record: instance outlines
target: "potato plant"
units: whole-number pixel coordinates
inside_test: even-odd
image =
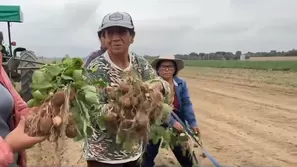
[[[116,141],[128,150],[132,148],[134,143],[143,142],[145,145],[152,136],[157,139],[164,138],[165,142],[171,132],[169,129],[164,131],[150,127],[154,126],[159,127],[169,115],[172,109],[168,104],[164,103],[164,99],[163,94],[149,87],[155,80],[143,82],[134,75],[128,73],[124,78],[122,83],[115,87],[108,86],[103,80],[89,81],[86,76],[90,72],[82,67],[83,61],[78,58],[67,58],[59,64],[55,63],[45,65],[34,72],[31,85],[33,92],[33,98],[28,103],[29,107],[33,107],[33,112],[27,117],[26,124],[26,133],[31,136],[47,136],[49,141],[56,142],[58,138],[65,135],[69,138],[73,138],[76,140],[80,140],[92,135],[94,129],[99,129],[106,132],[107,134],[116,136]],[[107,94],[107,107],[102,110],[102,102],[99,100],[105,91]],[[60,122],[62,126],[57,126]]]
[[[99,105],[98,93],[96,87],[101,86],[107,86],[104,82],[100,80],[92,83],[88,82],[83,74],[87,71],[82,67],[83,61],[78,58],[69,59],[64,60],[62,63],[58,64],[55,63],[42,66],[39,70],[34,71],[31,86],[33,90],[33,98],[28,103],[29,107],[34,107],[32,112],[28,117],[26,121],[26,132],[32,136],[42,136],[46,135],[50,141],[57,141],[59,137],[66,133],[66,137],[81,139],[92,134],[92,128],[90,120],[90,108],[95,105]],[[55,126],[55,120],[63,123],[60,127]]]

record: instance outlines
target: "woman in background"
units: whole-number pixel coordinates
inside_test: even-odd
[[[171,88],[174,92],[174,99],[173,104],[174,108],[173,112],[185,123],[189,125],[192,129],[194,133],[199,133],[198,123],[197,123],[190,98],[186,81],[178,77],[177,76],[178,72],[184,68],[184,61],[177,59],[173,56],[167,57],[160,57],[154,60],[151,65],[157,72],[157,74],[170,84]],[[155,157],[157,156],[161,140],[158,144],[154,144],[151,140],[146,149],[144,156],[143,167],[154,167],[155,163],[154,162]],[[180,145],[171,148],[175,156],[181,165],[183,167],[192,167],[193,165],[192,157],[189,149],[185,150],[187,154],[183,154],[184,150]],[[169,126],[174,128],[178,133],[184,132],[183,126],[177,121],[172,116],[170,121]]]

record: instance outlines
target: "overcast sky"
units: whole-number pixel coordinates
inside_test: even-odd
[[[13,23],[11,28],[13,41],[16,41],[18,45],[34,51],[38,56],[55,57],[63,56],[67,53],[72,56],[77,56],[86,57],[90,52],[99,48],[100,44],[97,38],[96,32],[101,22],[104,15],[112,12],[121,11],[128,12],[133,17],[136,31],[136,40],[130,49],[141,55],[146,54],[151,55],[174,54],[178,53],[228,51],[234,52],[239,49],[244,52],[253,51],[288,50],[293,48],[297,49],[297,0],[52,0],[48,1],[42,0],[0,0],[0,4],[11,5],[21,5],[24,17],[24,23]],[[0,29],[6,34],[7,28],[5,23],[0,23]]]

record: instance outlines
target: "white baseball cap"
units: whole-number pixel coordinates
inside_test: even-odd
[[[124,12],[114,12],[116,13],[111,13],[106,15],[103,19],[101,26],[99,28],[98,32],[100,32],[104,29],[110,27],[118,26],[120,27],[124,27],[130,29],[134,29],[134,26],[132,18],[128,13]]]

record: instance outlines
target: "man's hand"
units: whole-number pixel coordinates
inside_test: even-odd
[[[180,133],[182,133],[184,130],[182,125],[177,121],[176,120],[173,126],[174,130],[175,129]]]

